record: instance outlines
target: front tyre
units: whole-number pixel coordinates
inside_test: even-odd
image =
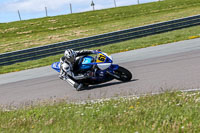
[[[114,71],[115,74],[121,78],[117,79],[124,82],[130,81],[132,79],[132,75],[130,71],[120,66],[119,67],[118,69]]]

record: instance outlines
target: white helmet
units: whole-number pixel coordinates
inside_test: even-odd
[[[64,54],[65,57],[69,62],[74,63],[76,57],[76,53],[71,49],[67,49]]]

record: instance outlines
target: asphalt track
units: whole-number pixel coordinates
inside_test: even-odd
[[[136,95],[141,94],[162,92],[168,90],[180,90],[196,88],[200,88],[200,39],[194,39],[170,44],[163,45],[131,51],[115,54],[112,55],[115,62],[131,71],[133,75],[132,81],[125,83],[116,80],[106,83],[99,85],[89,87],[87,90],[80,91],[78,92],[66,82],[59,79],[58,74],[52,69],[48,66],[46,67],[29,70],[13,73],[0,75],[0,105],[15,105],[31,103],[31,101],[43,100],[52,99],[65,99],[68,101],[80,101],[94,99],[106,98],[119,96]]]

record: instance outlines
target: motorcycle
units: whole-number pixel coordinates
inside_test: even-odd
[[[105,53],[103,52],[97,52],[97,53],[95,57],[89,56],[83,56],[80,60],[78,65],[79,67],[80,72],[89,73],[89,71],[91,76],[86,79],[85,79],[78,81],[74,81],[69,78],[66,78],[65,80],[72,85],[76,83],[74,82],[82,83],[84,86],[84,88],[88,87],[90,85],[94,85],[104,83],[110,81],[114,79],[121,80],[119,81],[125,82],[129,81],[132,79],[132,75],[130,71],[116,64],[113,64],[113,58]],[[60,72],[60,62],[55,62],[50,66],[58,72]],[[79,91],[82,89],[77,89],[75,90]],[[76,88],[75,85],[74,87]]]

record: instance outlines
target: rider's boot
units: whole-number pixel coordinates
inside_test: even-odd
[[[63,80],[64,77],[60,74],[59,73],[59,78]]]
[[[75,82],[74,87],[77,91],[81,91],[83,89],[84,85],[81,83],[76,83]]]
[[[60,71],[59,78],[63,80],[67,79],[66,78],[66,73],[61,69]]]

